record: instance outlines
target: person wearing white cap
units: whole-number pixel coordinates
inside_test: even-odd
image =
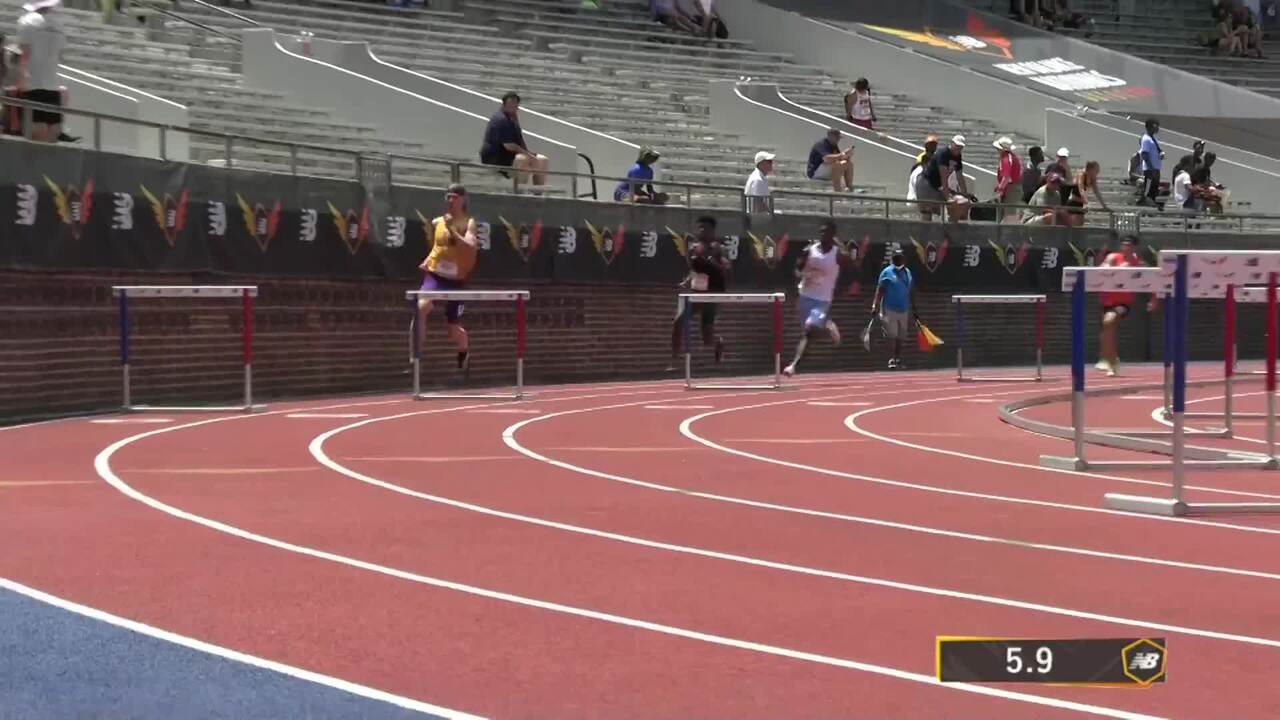
[[[1020,201],[1022,168],[1020,160],[1014,152],[1015,146],[1011,139],[1007,136],[1002,136],[992,143],[1000,152],[995,190],[997,201],[1003,204],[1016,204]],[[1017,212],[1007,210],[1002,214],[1006,217]]]
[[[1061,204],[1065,206],[1069,201],[1076,188],[1074,180],[1075,176],[1070,169],[1070,150],[1065,147],[1061,147],[1057,150],[1055,163],[1044,170],[1046,175],[1051,172],[1059,174],[1060,183],[1060,192]]]
[[[755,168],[746,181],[743,192],[746,199],[748,213],[769,212],[769,201],[770,191],[768,177],[772,172],[775,154],[765,151],[758,151],[755,156]]]
[[[18,42],[21,54],[19,84],[19,96],[24,100],[58,106],[62,106],[62,95],[58,78],[58,70],[66,39],[61,20],[53,10],[60,4],[60,0],[35,0],[23,6],[25,13],[18,22]],[[54,111],[34,110],[32,116],[31,139],[43,142],[56,142],[61,133],[62,114]]]
[[[957,222],[963,217],[968,218],[968,204],[975,198],[969,193],[963,171],[962,151],[965,146],[965,138],[961,135],[955,135],[948,146],[939,150],[933,154],[925,170],[916,180],[916,197],[921,201],[920,210],[924,220],[931,220],[932,214],[939,211],[938,205],[945,203],[952,222]]]

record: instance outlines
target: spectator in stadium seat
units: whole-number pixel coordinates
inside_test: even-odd
[[[544,172],[548,169],[549,161],[547,157],[528,150],[519,122],[518,111],[520,96],[514,92],[507,92],[502,99],[502,107],[492,116],[487,127],[480,152],[481,163],[510,168],[516,171],[516,188],[532,174],[532,184],[537,188],[544,186],[546,179]],[[511,177],[506,171],[501,171],[504,176]]]
[[[18,23],[18,40],[21,56],[19,62],[19,95],[22,99],[49,105],[63,106],[63,96],[58,78],[58,70],[66,39],[61,18],[54,10],[61,4],[61,0],[35,0],[23,6],[24,13]],[[33,140],[51,143],[57,141],[61,135],[62,113],[38,110],[33,112],[31,134]]]
[[[1137,205],[1155,205],[1157,196],[1159,192],[1161,168],[1164,155],[1156,138],[1159,128],[1159,122],[1152,117],[1145,122],[1145,132],[1140,141],[1139,157],[1140,161],[1139,169],[1143,177],[1143,183],[1140,190],[1141,194],[1137,200]]]
[[[1035,224],[1052,225],[1066,219],[1061,211],[1061,186],[1060,177],[1056,172],[1050,171],[1045,174],[1044,182],[1032,196],[1027,203],[1030,207],[1023,211],[1023,224]]]
[[[743,192],[746,199],[746,208],[748,213],[765,213],[771,210],[769,199],[770,195],[768,176],[772,173],[775,155],[766,151],[760,151],[755,154],[755,168],[746,181]]]
[[[1261,27],[1257,21],[1252,7],[1244,7],[1245,18],[1241,26],[1242,51],[1245,56],[1261,59],[1263,58],[1262,47],[1263,36]]]
[[[838,192],[852,190],[854,145],[842,151],[838,145],[843,133],[837,128],[830,128],[825,138],[814,144],[808,160],[807,176],[814,180],[831,182],[833,189]]]
[[[699,31],[699,27],[692,17],[683,10],[678,0],[650,0],[651,19],[661,23],[672,29],[695,34]]]
[[[1022,168],[1020,158],[1014,153],[1015,145],[1008,136],[1002,136],[992,143],[999,150],[999,157],[995,189],[996,202],[1007,205],[1014,205],[1021,204],[1021,178]],[[1006,209],[1002,214],[1002,219],[1008,217],[1016,212]]]
[[[1221,5],[1214,10],[1213,16],[1215,24],[1213,30],[1201,36],[1204,45],[1210,47],[1213,54],[1225,53],[1231,56],[1240,56],[1243,52],[1242,35],[1237,33],[1233,14],[1228,8]]]
[[[933,213],[939,212],[938,205],[945,204],[951,222],[957,222],[968,217],[969,205],[976,199],[969,193],[963,171],[962,151],[965,146],[965,137],[956,134],[947,148],[939,150],[933,154],[924,170],[917,179],[915,187],[917,199],[921,202],[921,213],[924,220],[930,220]]]
[[[1178,211],[1189,214],[1193,214],[1200,210],[1200,199],[1198,193],[1194,190],[1189,169],[1192,165],[1192,158],[1188,154],[1175,167],[1173,171],[1173,181],[1171,187],[1171,196],[1173,204]]]
[[[639,204],[665,205],[669,198],[667,193],[655,191],[652,184],[654,173],[652,166],[660,157],[660,153],[645,145],[640,151],[636,162],[627,173],[627,178],[635,182],[621,182],[615,190],[614,197],[615,202],[628,202]]]
[[[1028,150],[1027,159],[1022,169],[1021,180],[1021,203],[1026,204],[1042,183],[1043,174],[1041,166],[1045,161],[1043,150],[1040,146],[1033,146]]]
[[[1101,192],[1098,179],[1100,174],[1100,165],[1098,161],[1087,161],[1084,169],[1077,174],[1068,204],[1083,209],[1072,214],[1073,225],[1083,225],[1084,212],[1094,207],[1094,201],[1105,211],[1111,211]]]
[[[1190,171],[1191,183],[1196,189],[1203,202],[1203,208],[1213,213],[1221,213],[1230,193],[1224,186],[1217,184],[1212,180],[1211,169],[1216,160],[1216,154],[1208,151],[1204,156],[1203,162]]]
[[[877,120],[872,103],[869,82],[866,78],[858,78],[844,97],[844,103],[846,114],[846,119],[851,123],[872,131]]]

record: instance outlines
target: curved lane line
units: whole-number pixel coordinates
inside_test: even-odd
[[[1159,481],[1082,471],[1044,467],[1040,465],[987,457],[914,443],[874,433],[858,425],[857,420],[862,417],[880,412],[933,403],[963,400],[976,396],[960,395],[910,401],[876,407],[856,412],[846,417],[844,423],[847,428],[857,434],[879,441],[911,449],[1010,467],[1014,467],[1045,472],[1095,478],[1127,483],[1170,487],[1170,483]],[[1227,495],[1274,500],[1280,500],[1278,495],[1194,485],[1185,485],[1186,489],[1217,493]],[[1011,393],[999,393],[991,395],[1007,396]]]
[[[788,400],[729,408],[700,414],[685,419],[680,426],[680,432],[692,440],[713,449],[766,463],[840,478],[909,489],[970,498],[1057,509],[1119,516],[1156,522],[1175,522],[1183,525],[1202,526],[1267,534],[1280,534],[1280,529],[1261,528],[1220,522],[1119,511],[1103,507],[1094,507],[1017,497],[974,492],[918,483],[891,480],[798,463],[736,449],[719,444],[693,432],[692,425],[698,421],[716,415],[788,404],[798,401]]]
[[[856,661],[730,638],[598,611],[516,595],[418,574],[288,542],[256,533],[171,506],[142,493],[129,485],[113,472],[110,463],[112,455],[132,443],[161,434],[218,422],[265,417],[261,414],[211,419],[149,431],[124,438],[107,447],[95,457],[94,468],[106,482],[126,496],[165,514],[242,539],[285,551],[424,585],[532,608],[550,611],[707,643],[781,657],[870,673],[975,694],[1125,720],[1159,720],[1155,716],[983,686],[958,683],[942,683],[932,676]],[[425,411],[419,414],[448,412],[468,408],[464,406]]]

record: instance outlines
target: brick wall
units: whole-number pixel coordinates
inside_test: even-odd
[[[259,284],[256,318],[255,391],[263,399],[408,389],[408,310],[403,284],[360,281],[193,277],[189,275],[63,274],[0,272],[0,420],[7,421],[109,409],[119,406],[118,315],[111,284]],[[537,383],[661,377],[667,364],[675,291],[669,287],[531,286],[526,382]],[[239,301],[140,299],[132,304],[134,402],[237,401],[241,392]],[[987,306],[966,311],[966,365],[1028,364],[1033,360],[1031,306]],[[710,367],[710,352],[698,347],[695,373],[771,373],[771,316],[764,306],[730,305],[721,309],[720,329],[730,350],[723,368]],[[508,383],[513,379],[514,309],[508,305],[469,303],[464,318],[473,342],[472,386]],[[839,299],[834,312],[847,340],[839,349],[821,339],[811,350],[804,370],[865,370],[883,367],[883,343],[868,355],[858,338],[868,317],[869,295]],[[950,345],[924,356],[909,342],[907,360],[911,367],[954,367],[954,313],[949,292],[935,291],[921,294],[921,315]],[[1203,359],[1220,358],[1220,302],[1193,302],[1190,356]],[[460,384],[439,314],[432,317],[424,363],[424,380],[437,387]],[[1142,307],[1124,325],[1122,357],[1132,361],[1160,357],[1160,322],[1149,322]],[[1046,363],[1064,363],[1069,357],[1069,315],[1064,296],[1051,292],[1046,327]],[[1241,307],[1241,357],[1261,356],[1261,307]],[[787,301],[785,355],[789,359],[798,335],[793,300]],[[1095,356],[1097,318],[1090,314],[1090,359]]]

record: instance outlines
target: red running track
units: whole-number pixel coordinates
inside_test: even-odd
[[[671,383],[544,389],[527,403],[416,403],[385,398],[291,405],[271,414],[140,425],[69,421],[0,431],[0,454],[15,459],[0,505],[7,522],[0,576],[100,609],[243,652],[470,713],[498,717],[1047,717],[1134,713],[1160,717],[1273,717],[1280,712],[1280,689],[1250,679],[1280,654],[1280,563],[1274,555],[1280,524],[1265,517],[1239,521],[1163,520],[1102,511],[1103,492],[1161,492],[1159,473],[1094,476],[1035,468],[1039,453],[1067,451],[1066,443],[1023,433],[996,420],[998,402],[1063,390],[1062,384],[960,386],[945,375],[922,374],[812,377],[797,392],[687,392]],[[1024,686],[960,687],[932,684],[934,637],[939,634],[1080,637],[1158,635],[1170,638],[1171,680],[1147,691]],[[1198,493],[1220,500],[1268,488],[1253,474],[1194,473]],[[289,418],[301,410],[368,416]]]

